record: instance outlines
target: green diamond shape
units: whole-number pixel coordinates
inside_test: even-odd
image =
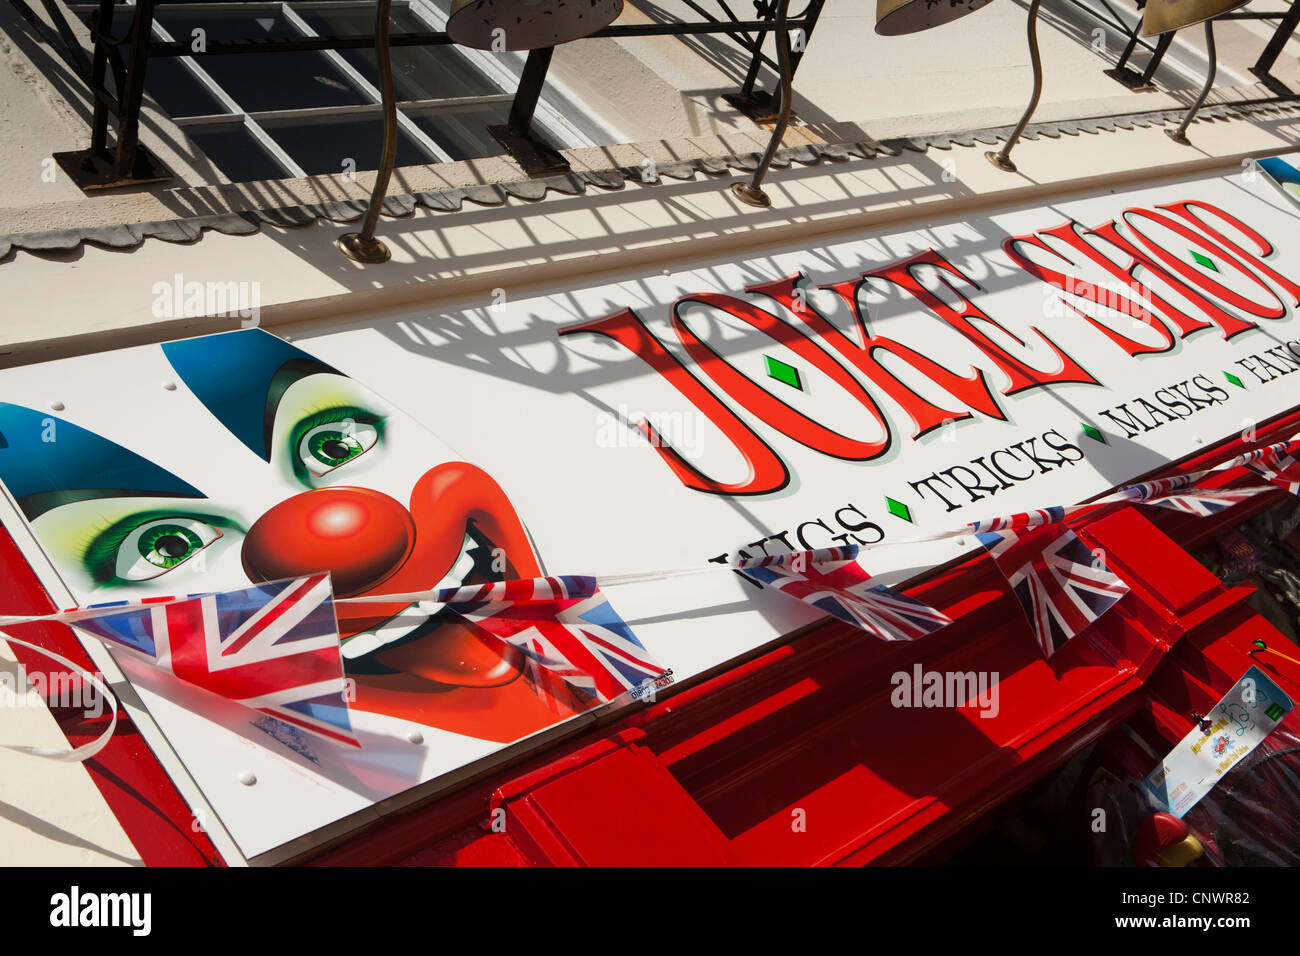
[[[799,390],[803,390],[800,375],[797,369],[788,364],[770,356],[764,355],[766,371],[769,377]]]
[[[1189,250],[1190,255],[1196,263],[1213,271],[1219,271],[1213,260],[1193,250]]]
[[[893,515],[909,522],[913,521],[909,507],[905,504],[896,500],[886,496],[885,500],[889,511]]]
[[[1244,389],[1245,387],[1241,379],[1229,372],[1224,371],[1224,374],[1227,381],[1240,388]]]
[[[1106,444],[1105,438],[1100,430],[1087,423],[1081,423],[1081,427],[1084,434],[1089,438],[1102,444]]]

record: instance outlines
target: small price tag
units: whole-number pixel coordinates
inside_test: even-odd
[[[1144,781],[1145,790],[1158,804],[1180,819],[1242,759],[1256,748],[1293,708],[1293,702],[1269,677],[1253,665],[1208,715],[1211,724],[1210,733],[1203,733],[1199,727],[1192,730]]]

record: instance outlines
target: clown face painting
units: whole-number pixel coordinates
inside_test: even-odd
[[[530,536],[502,487],[486,471],[458,459],[437,438],[361,384],[275,335],[254,328],[6,372],[0,395],[0,480],[49,564],[77,604],[228,590],[323,571],[331,574],[335,598],[415,592],[542,573]],[[455,763],[523,738],[592,706],[593,700],[539,675],[513,650],[439,605],[399,602],[336,605],[345,672],[355,690],[350,707],[364,744],[360,755],[340,755],[262,719],[244,734],[315,772],[338,779],[363,802],[402,791]],[[139,670],[133,675],[165,699],[223,722],[241,719]],[[445,744],[441,759],[421,760],[400,753],[412,730]],[[59,412],[33,402],[31,395],[57,392]]]

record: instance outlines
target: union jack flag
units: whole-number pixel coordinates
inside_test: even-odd
[[[1130,589],[1121,579],[1098,562],[1091,550],[1069,529],[1044,525],[1027,532],[980,533],[976,536],[988,551],[1013,590],[1033,629],[1039,645],[1047,658],[1112,607]]]
[[[1193,475],[1182,475],[1158,480],[1130,485],[1122,489],[1124,499],[1139,502],[1148,502],[1156,498],[1168,495],[1177,490],[1188,487],[1192,482]]]
[[[1007,531],[1025,531],[1045,525],[1057,523],[1064,520],[1066,509],[1060,505],[1047,508],[1001,517],[972,522],[968,525],[969,531],[977,534]]]
[[[736,570],[759,585],[769,586],[884,640],[911,640],[933,632],[950,623],[951,619],[935,609],[907,595],[882,585],[872,584],[872,579],[856,560],[857,547],[849,547],[781,555],[777,560],[760,559],[741,563]]]
[[[597,589],[596,577],[589,576],[559,576],[528,579],[517,579],[444,589],[434,592],[433,598],[436,602],[455,605],[494,602],[522,603],[593,597]]]
[[[745,569],[757,567],[788,566],[800,567],[805,566],[810,562],[817,563],[848,561],[855,560],[859,552],[857,544],[812,550],[797,551],[745,559],[736,564],[737,569]]]
[[[1290,441],[1259,450],[1257,458],[1247,466],[1273,484],[1285,489],[1294,495],[1300,495],[1300,464],[1293,455],[1300,449],[1300,442]]]
[[[1208,516],[1220,513],[1242,501],[1258,495],[1265,489],[1257,488],[1191,489],[1173,494],[1139,500],[1148,505],[1160,507],[1198,516]]]
[[[328,739],[360,747],[352,731],[346,698],[339,638],[328,573],[278,581],[229,592],[165,599],[135,605],[115,615],[105,606],[99,616],[78,622],[77,626],[106,641],[142,654],[181,680]]]
[[[566,576],[555,578],[525,579],[460,589],[464,595],[446,604],[484,631],[520,650],[528,659],[577,688],[606,702],[666,674],[665,669],[656,663],[590,577]]]

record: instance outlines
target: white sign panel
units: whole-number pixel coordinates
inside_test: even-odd
[[[222,590],[329,569],[338,595],[386,594],[538,573],[607,575],[708,567],[711,561],[844,544],[868,546],[864,564],[885,583],[901,581],[978,546],[968,539],[906,545],[907,540],[997,515],[1081,501],[1294,407],[1300,362],[1300,217],[1278,165],[1258,169],[849,240],[517,300],[509,293],[475,307],[316,330],[289,343],[257,328],[0,372],[0,480],[40,546],[29,555],[78,603]],[[438,606],[341,605],[340,628],[360,751],[315,740],[192,690],[124,653],[115,655],[166,738],[246,857],[257,855],[554,727],[584,710],[546,696],[511,655]],[[717,563],[715,571],[605,589],[648,652],[682,680],[816,620],[813,609],[752,587]]]

